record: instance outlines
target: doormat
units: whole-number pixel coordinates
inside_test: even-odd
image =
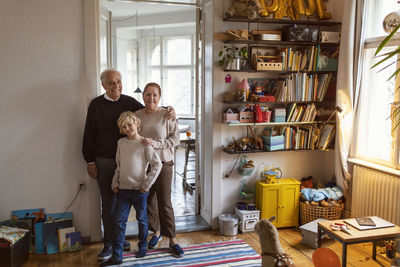
[[[261,266],[261,256],[254,251],[249,245],[242,240],[238,239],[239,240],[224,241],[212,243],[207,243],[182,247],[185,253],[182,258],[175,258],[169,248],[163,248],[148,250],[146,257],[139,259],[135,257],[137,252],[130,252],[124,254],[123,262],[120,266],[191,266],[244,266],[248,267],[253,266]]]

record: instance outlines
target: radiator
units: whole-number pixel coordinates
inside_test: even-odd
[[[371,216],[378,216],[395,224],[400,226],[400,179],[396,176],[361,166],[355,165],[353,169],[352,197],[351,214],[352,217]]]

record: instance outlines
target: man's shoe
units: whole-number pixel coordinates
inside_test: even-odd
[[[131,250],[131,246],[130,242],[125,240],[123,246],[123,250],[126,251],[130,251]]]
[[[139,248],[139,250],[136,256],[136,258],[142,258],[146,256],[147,252],[147,251],[146,247],[143,247]]]
[[[122,260],[118,260],[113,257],[108,260],[100,264],[102,265],[100,265],[101,267],[105,266],[118,265],[122,263]]]
[[[173,245],[172,247],[171,243],[169,246],[170,248],[173,252],[173,256],[178,257],[176,258],[180,258],[183,257],[184,253],[184,252],[181,247],[177,244]]]
[[[98,258],[99,261],[106,261],[112,257],[112,249],[110,245],[105,245],[102,251],[99,253]]]
[[[151,239],[148,243],[148,248],[151,249],[152,249],[157,246],[158,242],[162,240],[162,235],[160,234],[161,235],[157,237],[156,235],[153,235]]]

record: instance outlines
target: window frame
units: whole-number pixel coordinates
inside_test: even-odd
[[[396,169],[400,169],[400,131],[400,125],[392,134],[392,139],[390,153],[390,160],[388,161],[359,153],[355,148],[354,156],[359,159],[384,166]],[[380,36],[378,37],[366,38],[363,43],[361,56],[364,61],[367,49],[376,49],[387,36]],[[400,34],[396,34],[392,39],[385,47],[394,46],[399,46],[400,40]],[[400,90],[394,90],[394,103],[399,102],[400,100]],[[395,88],[399,88],[400,84],[400,75],[397,75],[394,80],[395,84]],[[396,68],[400,68],[400,55],[397,55],[397,61]],[[373,71],[379,71],[379,67],[370,70]],[[391,126],[393,129],[393,120],[391,120]],[[361,88],[362,91],[366,89]],[[355,138],[358,137],[356,133]]]
[[[169,70],[190,69],[190,73],[191,77],[190,86],[191,95],[190,99],[191,103],[190,102],[191,109],[189,113],[176,113],[177,117],[195,118],[195,75],[196,71],[195,56],[195,34],[180,34],[176,35],[172,35],[150,36],[145,38],[144,42],[146,46],[145,67],[146,77],[149,78],[152,70],[159,70],[160,76],[159,81],[161,88],[166,88],[166,74]],[[191,45],[191,57],[190,64],[165,64],[164,61],[165,56],[164,53],[165,41],[173,39],[181,39],[183,38],[190,39]],[[160,49],[159,59],[160,64],[158,65],[151,64],[151,54],[155,47],[150,47],[151,39],[159,39]],[[165,98],[161,98],[161,105],[166,105],[169,103],[165,103]]]

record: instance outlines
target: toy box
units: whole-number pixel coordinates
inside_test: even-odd
[[[306,224],[300,226],[299,229],[301,230],[302,238],[302,244],[306,244],[309,245],[315,249],[317,248],[317,242],[318,222],[326,221],[326,219],[324,219],[320,218],[312,221]]]
[[[0,247],[0,262],[2,267],[18,267],[22,265],[28,258],[29,256],[29,252],[30,238],[31,234],[29,230],[24,236],[11,246],[5,247]]]

